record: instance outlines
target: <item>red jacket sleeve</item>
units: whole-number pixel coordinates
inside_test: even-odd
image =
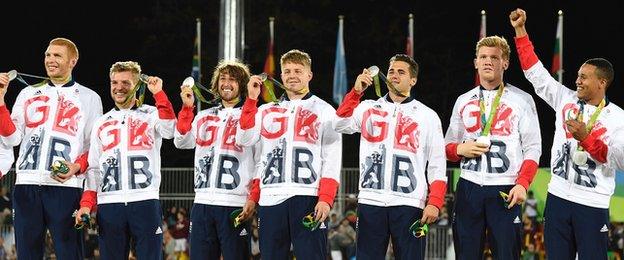
[[[81,198],[80,203],[80,207],[86,207],[90,208],[92,212],[96,211],[97,209],[97,193],[94,191],[84,191]]]
[[[447,188],[447,183],[443,181],[437,180],[436,180],[429,186],[430,192],[429,191],[428,204],[432,205],[440,209],[444,206],[445,200],[445,196]]]
[[[241,113],[240,122],[241,129],[246,130],[254,127],[255,125],[255,114],[256,114],[258,110],[257,105],[258,100],[255,100],[247,97],[243,105]]]
[[[516,183],[517,184],[521,185],[527,190],[528,190],[530,185],[532,182],[534,177],[537,172],[538,167],[538,163],[532,160],[524,160],[521,166]]]
[[[80,169],[78,173],[75,174],[77,175],[85,173],[88,167],[88,152],[86,152],[77,157],[74,163],[76,163],[80,165]]]
[[[333,206],[334,201],[338,188],[338,183],[335,179],[329,178],[321,178],[319,184],[319,189],[318,193],[319,197],[319,201],[322,201],[328,203],[332,208]]]
[[[0,106],[0,135],[7,137],[14,133],[16,129],[14,124],[12,120],[11,119],[10,113],[6,105],[2,105],[4,106]]]
[[[534,47],[531,42],[528,35],[515,39],[516,47],[518,54],[522,70],[527,70],[537,63],[539,60],[536,54],[535,55]]]
[[[171,104],[167,96],[163,90],[161,90],[153,95],[159,115],[160,120],[161,119],[175,119],[175,113]]]
[[[190,131],[192,128],[192,122],[194,118],[194,107],[183,106],[179,113],[178,114],[178,120],[176,126],[177,129],[179,133],[183,135]]]
[[[342,118],[349,117],[353,115],[354,110],[360,102],[360,100],[363,95],[364,94],[359,94],[353,89],[348,93],[346,94],[342,102],[336,111],[336,115],[337,115]]]
[[[601,140],[596,132],[591,132],[580,144],[591,156],[593,158],[601,163],[606,163],[607,159],[608,150],[608,146]]]
[[[460,157],[457,153],[457,149],[458,143],[450,143],[446,145],[445,150],[447,160],[454,162],[457,162],[461,160],[461,155]]]
[[[259,179],[253,179],[250,184],[249,187],[249,191],[248,200],[251,200],[257,203],[258,203],[260,196],[260,192]]]

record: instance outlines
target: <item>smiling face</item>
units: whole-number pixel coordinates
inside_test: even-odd
[[[215,94],[216,98],[220,98],[222,103],[226,107],[231,107],[236,105],[241,99],[245,97],[246,90],[246,86],[249,80],[250,76],[249,68],[244,64],[235,60],[221,60],[214,69],[211,81],[211,92]]]
[[[118,72],[113,72],[110,74],[110,78],[111,96],[116,105],[121,108],[126,108],[124,104],[128,95],[131,93],[133,88],[136,84],[136,78],[131,71],[120,71]]]
[[[62,45],[50,44],[45,52],[44,64],[46,71],[47,75],[54,81],[66,81],[70,76],[73,69],[77,62],[77,58],[72,56],[69,51],[67,47]]]
[[[225,73],[221,73],[218,79],[218,92],[222,100],[226,102],[230,102],[237,101],[239,97],[240,91],[238,80],[233,76],[228,73],[223,72]]]
[[[600,78],[597,74],[597,67],[593,65],[589,64],[583,64],[579,69],[577,78],[575,82],[577,89],[577,97],[582,100],[592,103],[591,101],[597,99],[602,99],[606,90],[607,80]]]
[[[309,83],[312,78],[312,73],[310,67],[298,63],[288,62],[281,65],[281,78],[283,83],[287,90],[296,93],[306,92],[309,87]]]

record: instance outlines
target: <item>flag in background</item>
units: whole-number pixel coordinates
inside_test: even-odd
[[[333,100],[338,104],[340,104],[347,90],[347,81],[346,68],[345,53],[343,37],[343,18],[344,18],[341,14],[339,17],[339,26],[337,36],[336,53],[333,82]]]
[[[558,76],[558,81],[562,84],[562,76],[563,72],[562,63],[562,59],[563,37],[562,38],[563,30],[563,13],[560,9],[558,13],[559,14],[558,19],[556,34],[556,38],[553,57],[551,70],[551,74]]]
[[[200,32],[201,22],[199,18],[197,18],[196,21],[196,27],[197,27],[195,40],[194,41],[193,53],[192,66],[192,71],[191,75],[194,79],[194,80],[198,82],[201,80],[200,77]]]
[[[265,61],[264,68],[263,72],[273,78],[275,73],[275,65],[273,52],[274,42],[274,17],[269,17],[269,29],[270,35],[268,47],[268,53],[267,57]],[[274,93],[274,87],[272,81],[265,81],[263,84],[264,87],[261,90],[262,99],[266,102],[273,102],[275,97],[272,97],[271,93]]]
[[[193,54],[192,65],[192,69],[191,76],[194,78],[195,82],[201,82],[201,19],[196,17],[196,36],[194,41]],[[201,112],[201,107],[200,96],[196,95],[195,99],[199,102],[196,102],[197,106],[197,113]]]
[[[481,22],[479,34],[479,40],[480,40],[486,37],[486,14],[485,10],[482,10],[481,13]],[[477,70],[475,73],[475,86],[481,85],[480,84],[479,76]]]
[[[406,43],[406,55],[410,56],[410,57],[414,58],[414,52],[413,47],[414,49],[414,44],[413,39],[414,41],[413,30],[413,14],[410,13],[409,15],[408,28],[408,35]]]

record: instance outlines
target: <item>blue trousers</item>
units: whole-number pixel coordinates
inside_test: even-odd
[[[46,229],[49,229],[54,245],[55,253],[58,259],[84,259],[84,237],[82,231],[74,228],[74,218],[72,214],[79,206],[82,190],[78,188],[51,186],[27,185],[16,185],[13,191],[13,203],[14,221],[17,255],[18,259],[43,259],[45,243]]]
[[[314,260],[325,259],[327,254],[327,220],[319,226],[316,230],[312,231],[305,228],[302,224],[303,217],[312,212],[318,200],[317,196],[295,196],[277,205],[271,206],[260,206],[258,223],[259,227],[260,250],[263,259],[279,260],[288,259],[290,248],[292,243],[295,255],[298,260]]]
[[[422,217],[423,210],[419,208],[407,206],[381,207],[362,204],[358,204],[358,220],[357,224],[358,232],[356,246],[356,258],[366,260],[385,259],[386,252],[388,247],[389,239],[392,238],[392,243],[395,259],[400,260],[417,260],[424,259],[426,241],[426,237],[417,238],[410,232],[409,228],[414,222]]]
[[[483,259],[485,236],[487,230],[489,243],[494,259],[520,259],[522,240],[522,224],[521,205],[516,205],[510,209],[506,208],[499,192],[502,191],[508,194],[513,185],[488,186],[482,186],[461,178],[457,185],[455,208],[455,215],[453,219],[453,235],[455,252],[457,259]]]
[[[249,223],[242,224],[235,229],[231,223],[230,215],[233,211],[241,208],[233,207],[208,205],[194,203],[191,213],[191,223],[192,227],[190,237],[190,255],[191,259],[219,259],[222,253],[224,258],[228,260],[233,259],[248,260],[250,247],[249,242],[251,231]]]
[[[128,259],[130,247],[130,238],[132,238],[135,244],[137,259],[161,260],[163,257],[162,253],[163,233],[161,225],[163,219],[161,206],[159,200],[147,200],[127,203],[98,204],[97,218],[101,259],[108,260]]]
[[[549,193],[547,197],[545,209],[545,230],[544,234],[547,258],[552,259],[575,259],[578,251],[578,259],[607,259],[608,242],[609,214],[608,209],[596,208],[586,206],[560,198]]]

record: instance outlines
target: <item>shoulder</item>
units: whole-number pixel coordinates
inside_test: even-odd
[[[621,118],[620,119],[624,117],[624,110],[620,107],[617,105],[613,103],[610,103],[609,105],[605,107],[606,110],[607,108],[612,117],[619,118]],[[622,121],[622,124],[624,124],[624,121]]]
[[[417,100],[413,100],[413,101],[409,103],[412,104],[413,102],[414,108],[418,111],[417,113],[424,116],[425,117],[430,119],[434,119],[434,118],[439,120],[439,116],[436,111],[427,106],[421,102]]]
[[[476,100],[479,98],[479,94],[478,87],[475,87],[460,95],[456,100],[455,105],[462,104],[469,102],[471,100]]]
[[[135,113],[143,113],[147,114],[158,113],[157,108],[151,105],[144,104],[137,108],[136,107]]]
[[[507,83],[506,88],[510,94],[514,96],[514,98],[519,98],[523,101],[532,101],[533,99],[533,97],[527,92],[526,92],[515,86]]]
[[[111,110],[102,115],[97,118],[96,119],[94,125],[99,125],[105,121],[109,119],[113,119],[115,115],[116,111],[115,109],[111,109]]]
[[[314,106],[317,106],[324,111],[330,110],[328,111],[333,112],[335,112],[335,108],[330,104],[324,100],[315,95],[311,96],[308,101],[314,103]]]
[[[93,90],[89,88],[88,88],[81,84],[77,82],[76,82],[74,86],[79,90],[81,94],[92,97],[100,99],[100,97],[98,93]]]

